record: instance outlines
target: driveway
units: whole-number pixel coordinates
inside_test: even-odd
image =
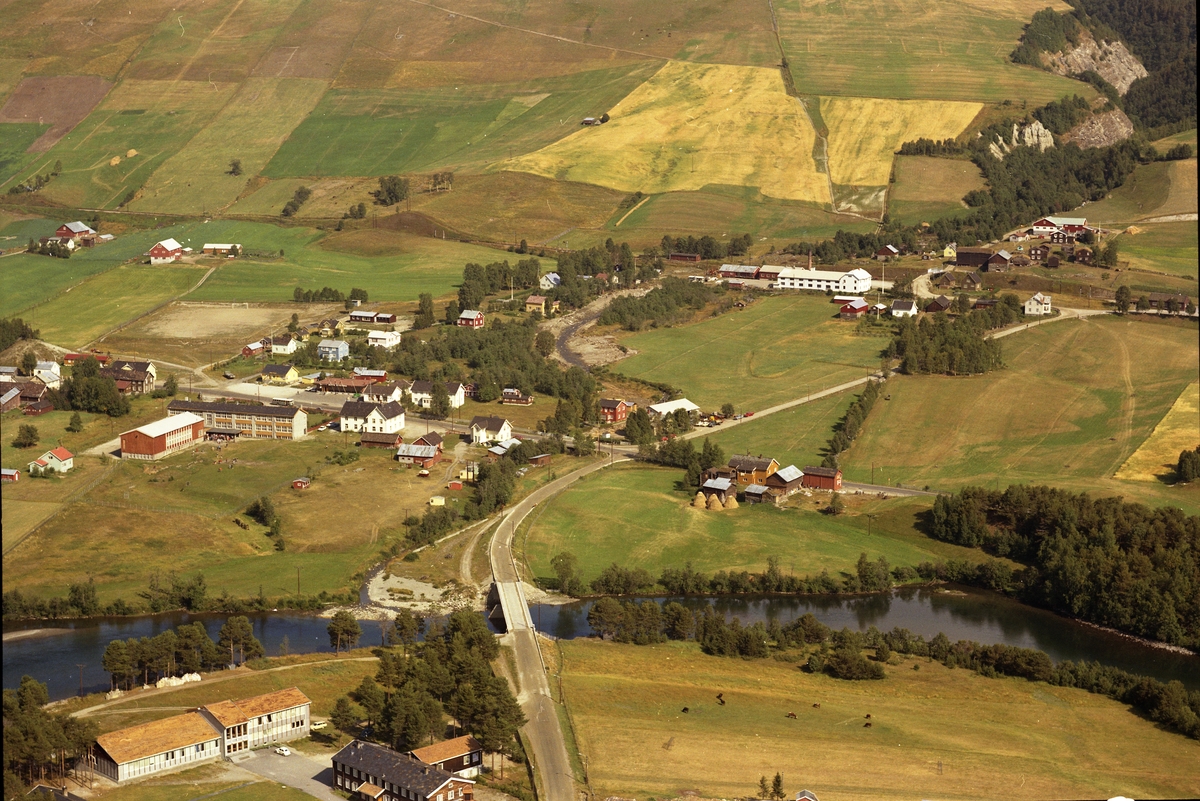
[[[326,759],[319,760],[302,754],[293,750],[291,756],[285,757],[276,754],[270,749],[251,752],[251,757],[237,762],[237,766],[268,779],[297,789],[314,797],[328,801],[344,801],[344,798],[334,793],[330,784],[333,774],[331,762]]]

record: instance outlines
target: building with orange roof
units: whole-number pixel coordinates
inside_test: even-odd
[[[229,756],[238,752],[277,742],[287,741],[308,735],[310,724],[310,700],[297,687],[287,689],[236,701],[223,701],[203,706],[199,710],[222,735],[224,756]]]
[[[407,752],[411,757],[462,778],[475,778],[481,770],[483,751],[483,745],[472,736],[466,735]]]

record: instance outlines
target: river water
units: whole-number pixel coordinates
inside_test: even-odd
[[[1173,653],[1026,606],[996,594],[965,588],[948,593],[925,589],[905,589],[893,593],[849,598],[833,596],[684,598],[678,600],[695,609],[709,603],[728,617],[736,616],[746,623],[775,619],[784,625],[809,611],[829,627],[864,630],[873,625],[884,631],[898,626],[930,638],[943,631],[951,640],[968,639],[987,644],[1002,643],[1046,651],[1054,660],[1092,660],[1167,681],[1177,678],[1191,689],[1200,689],[1200,657]],[[46,683],[53,700],[79,692],[81,663],[84,692],[106,691],[110,682],[100,663],[105,648],[111,640],[148,637],[184,623],[200,621],[215,641],[227,615],[173,613],[133,618],[54,621],[5,626],[5,633],[39,630],[29,635],[6,639],[3,646],[3,687],[14,688],[26,673]],[[285,636],[291,653],[330,651],[326,619],[308,615],[278,612],[246,615],[269,655],[278,655]],[[562,639],[589,635],[586,618],[590,601],[563,605],[532,605],[532,617],[539,629]],[[382,642],[382,626],[377,621],[362,621],[362,646]]]

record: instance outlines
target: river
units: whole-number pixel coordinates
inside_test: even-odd
[[[1046,651],[1054,660],[1093,660],[1166,681],[1178,679],[1191,689],[1200,689],[1200,657],[1170,652],[1024,605],[994,593],[965,588],[946,593],[925,588],[849,598],[835,596],[686,598],[677,600],[696,609],[710,603],[727,617],[736,616],[746,623],[775,619],[784,624],[809,611],[829,627],[864,630],[873,625],[884,631],[900,626],[929,638],[943,631],[951,640],[968,639],[987,644],[1002,643]],[[34,622],[6,626],[3,648],[3,687],[14,688],[26,673],[46,683],[54,700],[79,693],[81,668],[85,692],[107,691],[110,680],[100,665],[104,649],[111,640],[148,637],[184,623],[201,621],[214,641],[227,615],[175,613],[147,617]],[[330,650],[325,619],[304,614],[276,612],[246,615],[269,655],[278,655],[284,636],[292,653]],[[561,605],[535,604],[530,609],[538,629],[564,639],[590,634],[586,619],[590,601]],[[380,622],[363,620],[362,646],[383,641]]]

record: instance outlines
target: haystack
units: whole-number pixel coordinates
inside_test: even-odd
[[[724,508],[728,510],[729,509],[736,509],[740,507],[736,499],[736,495],[730,494],[727,498]]]
[[[706,501],[705,497],[702,492],[697,492],[697,493],[692,503],[692,507],[699,509],[706,509]]]
[[[708,497],[707,508],[709,510],[719,510],[724,509],[718,496],[714,493]]]
[[[117,166],[121,160],[120,156],[115,156],[110,159],[110,166]]]
[[[126,158],[132,158],[138,155],[138,151],[135,149],[129,149],[126,154]]]

